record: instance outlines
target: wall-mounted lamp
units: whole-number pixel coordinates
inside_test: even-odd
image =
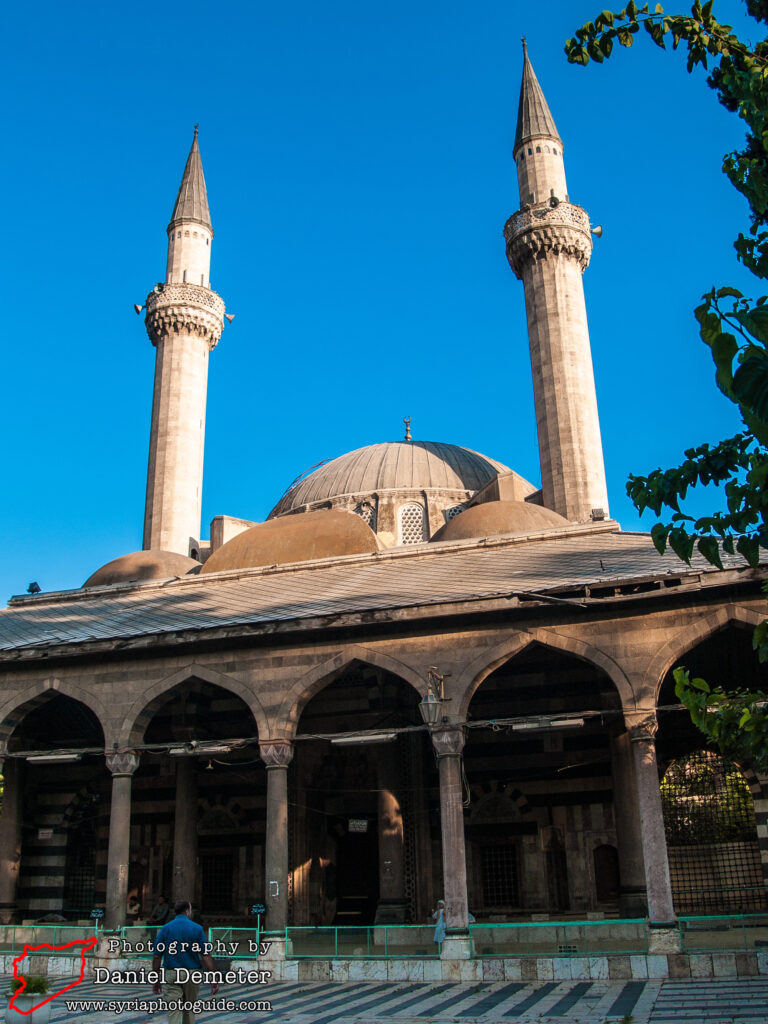
[[[443,706],[450,698],[445,698],[445,679],[450,673],[441,674],[435,666],[430,666],[427,675],[428,692],[419,705],[420,714],[424,723],[429,727],[436,726],[442,719]]]

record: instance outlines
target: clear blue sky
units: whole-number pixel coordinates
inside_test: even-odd
[[[746,206],[720,173],[723,154],[743,141],[741,124],[719,106],[701,71],[688,77],[682,54],[662,53],[646,37],[602,66],[569,67],[562,43],[602,5],[589,0],[465,3],[448,0],[369,5],[345,0],[277,2],[62,4],[44,0],[33,9],[13,4],[4,11],[4,214],[3,533],[0,598],[21,592],[35,579],[47,590],[79,586],[98,565],[141,546],[154,351],[133,308],[164,275],[167,226],[196,121],[215,231],[211,279],[236,318],[212,356],[209,381],[203,523],[218,513],[262,520],[293,478],[313,464],[371,442],[401,439],[407,414],[416,438],[460,443],[502,460],[538,485],[539,473],[522,289],[506,263],[501,228],[519,204],[512,155],[523,33],[564,143],[570,197],[605,227],[585,282],[612,513],[626,529],[649,528],[624,498],[625,476],[675,462],[686,447],[739,429],[731,406],[715,391],[709,354],[698,339],[691,309],[712,283],[755,286],[735,262],[731,241],[746,224]],[[761,34],[736,0],[725,0],[715,12],[752,38]]]

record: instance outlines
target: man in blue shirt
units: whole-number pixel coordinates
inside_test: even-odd
[[[192,908],[188,900],[180,900],[174,906],[175,918],[161,928],[155,939],[152,968],[156,971],[161,968],[161,958],[166,980],[163,993],[168,1002],[183,1003],[195,1003],[199,994],[199,984],[185,979],[188,971],[200,970],[201,964],[207,971],[214,971],[215,967],[210,954],[205,951],[206,937],[202,927],[191,920]],[[169,1024],[194,1024],[195,1018],[193,1009],[171,1009],[169,1013]],[[161,994],[161,986],[159,982],[152,987],[155,994]],[[214,996],[218,991],[218,984],[212,982],[211,991]]]

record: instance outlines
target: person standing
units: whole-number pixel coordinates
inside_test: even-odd
[[[441,945],[445,939],[447,928],[445,918],[445,902],[439,899],[436,910],[433,913],[433,918],[436,922],[435,932],[433,938],[435,942]]]
[[[175,918],[161,928],[155,939],[152,967],[156,972],[162,965],[167,979],[163,988],[159,982],[153,985],[153,992],[157,995],[163,994],[167,1001],[195,1003],[198,999],[199,985],[195,982],[178,980],[177,969],[199,970],[202,964],[206,970],[214,971],[215,967],[210,954],[204,951],[206,936],[201,926],[191,920],[192,909],[190,901],[180,900],[174,906]],[[194,1024],[195,1019],[194,1010],[169,1010],[168,1024]],[[219,986],[215,982],[210,985],[213,996],[217,993]],[[176,949],[172,954],[168,949]]]

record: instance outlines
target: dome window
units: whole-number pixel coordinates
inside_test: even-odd
[[[448,522],[455,518],[463,512],[465,508],[465,504],[458,504],[443,510],[444,520]]]
[[[377,526],[377,510],[375,505],[368,501],[362,501],[357,503],[353,510],[371,529],[372,531],[376,532]]]
[[[400,543],[404,545],[422,543],[427,540],[425,511],[422,505],[413,503],[402,506],[399,511],[399,523]]]

